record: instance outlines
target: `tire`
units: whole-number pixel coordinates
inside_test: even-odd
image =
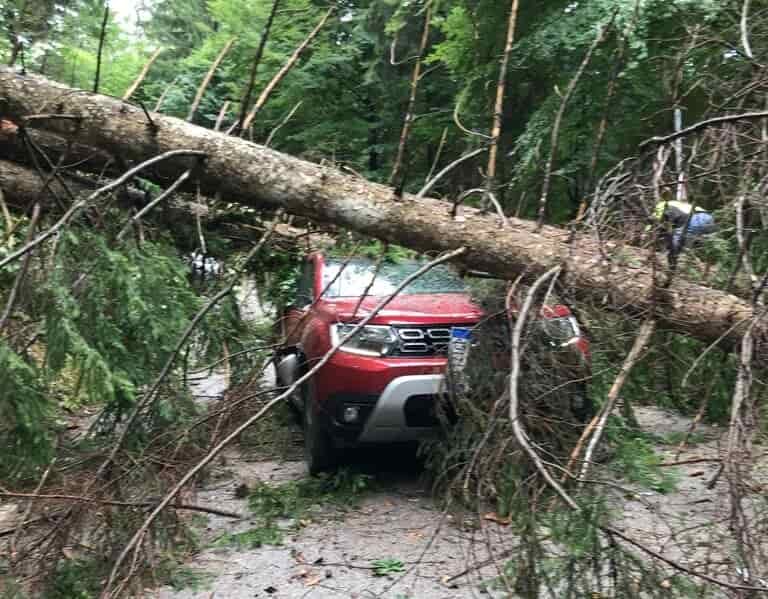
[[[303,409],[296,405],[294,400],[291,396],[285,397],[285,403],[288,407],[292,420],[296,425],[303,426]],[[278,388],[284,388],[288,386],[287,382],[282,379],[276,364],[273,365],[275,376],[275,382]]]
[[[329,436],[322,426],[314,391],[314,383],[310,380],[305,385],[303,394],[304,398],[303,417],[305,444],[305,460],[310,475],[314,476],[320,473],[333,470],[337,466],[338,460],[337,453]]]
[[[595,413],[593,402],[588,390],[586,383],[580,383],[574,387],[570,400],[571,406],[571,411],[581,424],[587,424],[593,417]]]

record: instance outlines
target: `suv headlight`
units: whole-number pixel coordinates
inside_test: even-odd
[[[575,317],[571,316],[561,317],[543,318],[539,321],[542,328],[549,339],[549,343],[554,346],[564,347],[576,343],[581,336],[579,325]]]
[[[388,326],[365,325],[352,338],[347,341],[339,349],[346,352],[369,356],[385,356],[397,347],[398,339],[392,328]],[[337,346],[346,335],[356,327],[352,324],[335,324],[330,327],[331,338],[333,345]]]

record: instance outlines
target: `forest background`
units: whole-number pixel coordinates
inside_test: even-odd
[[[650,244],[644,232],[654,205],[662,197],[686,197],[715,214],[719,233],[672,274],[737,294],[762,307],[768,264],[766,250],[766,85],[763,60],[768,52],[768,4],[762,1],[666,0],[519,1],[471,0],[313,2],[309,1],[161,0],[140,4],[119,20],[102,1],[6,0],[0,8],[0,58],[21,72],[36,73],[73,87],[122,98],[154,55],[155,59],[129,101],[210,129],[230,130],[286,153],[415,194],[443,168],[469,155],[432,186],[429,195],[480,206],[492,196],[504,214],[566,227],[593,227],[601,243]],[[105,407],[102,425],[109,432],[179,352],[177,343],[203,302],[219,288],[192,289],[181,256],[201,247],[227,265],[239,265],[253,215],[218,197],[208,206],[218,217],[202,233],[192,218],[185,226],[149,228],[139,245],[119,246],[109,222],[90,215],[26,265],[0,270],[4,304],[14,309],[0,319],[0,409],[5,417],[0,433],[10,452],[1,467],[4,482],[37,481],[58,451],[61,409],[94,404]],[[607,436],[632,469],[657,482],[662,476],[646,472],[654,460],[646,438],[636,431],[631,405],[649,402],[713,422],[749,422],[749,446],[765,432],[762,381],[757,370],[744,403],[743,375],[754,350],[735,352],[659,329],[623,387],[623,414],[610,422]],[[617,316],[573,300],[594,339],[592,394],[600,404],[606,397],[644,320],[636,314]],[[205,320],[196,352],[211,358],[250,347],[263,331],[246,331],[233,303],[225,303]],[[749,586],[766,563],[750,539],[761,536],[765,520],[734,508],[731,513],[740,569],[754,574],[731,579]],[[161,424],[192,418],[173,398],[182,393],[186,368],[172,368],[163,399],[135,442],[139,448]],[[287,291],[298,248],[281,246],[257,262],[272,299]],[[37,224],[30,208],[10,202],[3,221],[1,258],[12,252]],[[648,152],[647,140],[721,115],[752,115],[684,137],[675,145]],[[249,123],[242,127],[256,100],[319,22],[324,24]],[[90,293],[77,293],[79,272],[89,272]],[[158,193],[156,183],[146,180],[139,185],[145,194]],[[224,235],[218,224],[228,218],[238,226]],[[213,64],[218,64],[203,94],[195,99]],[[26,268],[30,271],[20,295],[13,291]],[[538,561],[518,578],[533,581]],[[0,158],[13,158],[10,147],[0,144]],[[516,15],[513,42],[509,47],[511,13]],[[333,230],[348,249],[350,234]],[[379,252],[377,242],[356,240]]]

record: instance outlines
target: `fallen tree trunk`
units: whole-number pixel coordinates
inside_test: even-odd
[[[236,235],[242,241],[252,242],[263,234],[268,225],[260,221],[243,224],[240,219],[220,213],[211,214],[207,206],[193,202],[181,194],[177,197],[170,198],[156,209],[156,213],[147,214],[147,219],[162,225],[179,227],[179,223],[188,222],[190,229],[194,227],[194,214],[199,213],[209,231],[221,231],[224,236]],[[43,181],[36,171],[23,165],[0,159],[0,189],[7,204],[18,212],[25,212],[31,209],[36,200],[40,199],[44,207],[55,204],[51,191],[61,199],[67,200],[67,193],[60,181],[56,179],[51,179],[48,190],[44,188]],[[299,243],[309,243],[312,248],[319,249],[331,245],[332,240],[326,233],[316,232],[306,239],[309,234],[306,230],[279,222],[273,233],[273,242],[285,248],[295,247]],[[95,181],[91,182],[65,173],[63,177],[68,189],[76,198],[87,196],[100,186]],[[144,192],[131,188],[126,188],[119,193],[119,200],[123,208],[139,208],[149,202]]]
[[[29,165],[34,165],[31,153],[36,148],[41,149],[52,164],[60,164],[60,168],[77,168],[84,171],[103,173],[107,176],[118,175],[118,165],[113,157],[100,150],[72,142],[61,137],[44,131],[36,130],[27,130],[30,145],[25,144],[15,123],[0,118],[0,158]],[[39,164],[47,167],[45,159],[36,152],[35,154]]]
[[[536,232],[534,223],[510,217],[509,226],[501,231],[496,218],[466,209],[461,223],[450,217],[450,205],[441,201],[404,194],[400,201],[390,188],[322,166],[300,160],[240,139],[231,137],[158,114],[147,115],[140,109],[116,99],[75,90],[37,76],[23,76],[7,68],[0,69],[0,115],[36,127],[43,127],[78,142],[136,162],[173,149],[205,151],[206,157],[199,167],[200,182],[206,192],[220,191],[225,199],[257,207],[283,207],[286,211],[322,222],[331,223],[422,251],[445,251],[467,246],[469,251],[460,259],[467,266],[506,278],[539,276],[557,263],[565,266],[561,279],[576,292],[610,309],[646,314],[654,312],[658,321],[669,328],[707,342],[719,342],[733,348],[754,316],[751,306],[737,297],[677,278],[666,290],[655,286],[647,252],[622,246],[613,257],[611,244],[600,246],[590,235],[578,235],[568,244],[569,232],[547,225]],[[166,176],[176,176],[195,164],[181,158],[162,165]],[[764,317],[752,328],[761,342],[768,337]],[[764,361],[765,352],[755,352]]]
[[[88,194],[100,186],[95,183],[90,186],[83,181],[69,176],[62,176],[67,190],[59,179],[50,177],[48,172],[42,173],[49,179],[47,189],[39,173],[30,167],[6,160],[0,159],[0,188],[3,192],[6,202],[12,207],[22,211],[30,209],[36,200],[41,200],[45,206],[54,204],[54,196],[68,202],[67,189],[76,197]],[[145,194],[135,189],[126,189],[123,196],[132,203],[141,204],[145,203]]]

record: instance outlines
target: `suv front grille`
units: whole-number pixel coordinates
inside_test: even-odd
[[[402,357],[409,356],[431,356],[446,355],[451,335],[451,325],[436,325],[424,326],[402,325],[403,326],[393,326],[399,338],[398,348],[389,355]]]

